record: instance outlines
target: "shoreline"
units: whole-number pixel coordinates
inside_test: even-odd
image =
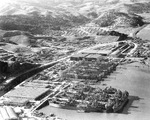
[[[53,108],[49,106],[47,106],[43,108],[40,110],[38,111],[45,113],[47,116],[49,112],[52,112],[58,116],[64,119],[71,120],[90,120],[97,119],[100,117],[104,120],[125,119],[132,120],[136,119],[137,120],[143,120],[143,116],[145,116],[144,120],[149,120],[150,116],[147,112],[150,108],[150,101],[149,103],[150,97],[149,90],[148,90],[150,82],[149,77],[150,77],[149,72],[150,72],[150,68],[140,63],[135,62],[135,63],[128,64],[124,65],[120,65],[117,68],[116,72],[113,73],[109,76],[99,85],[96,86],[101,87],[107,87],[102,84],[107,84],[105,85],[115,87],[122,90],[128,90],[130,94],[129,101],[123,110],[123,112],[121,113],[111,113],[106,115],[106,113],[77,113],[77,112],[73,110],[69,110],[57,108]],[[82,115],[82,119],[80,119],[81,117]],[[140,80],[143,79],[143,81]]]

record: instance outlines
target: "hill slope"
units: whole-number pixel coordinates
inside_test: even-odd
[[[47,30],[62,30],[82,25],[92,22],[96,23],[97,24],[102,27],[113,26],[111,25],[126,26],[134,26],[143,25],[143,22],[141,17],[136,15],[135,13],[139,13],[148,12],[150,11],[150,0],[95,0],[66,0],[62,2],[63,1],[57,0],[52,1],[46,0],[47,1],[35,0],[28,1],[22,0],[14,0],[16,1],[11,1],[5,5],[3,5],[0,9],[0,29],[7,30],[19,30],[28,31],[32,33],[33,34],[42,34]]]
[[[137,15],[133,14],[129,14],[121,12],[110,11],[103,13],[103,14],[93,21],[95,23],[102,27],[106,27],[114,25],[117,26],[130,26],[134,27],[136,26],[140,26],[144,24],[141,17]]]

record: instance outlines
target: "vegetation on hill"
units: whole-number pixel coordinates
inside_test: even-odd
[[[17,30],[28,31],[32,33],[33,34],[41,34],[47,29],[58,30],[62,29],[66,27],[72,27],[80,25],[85,23],[90,20],[84,16],[80,15],[79,16],[67,15],[60,15],[53,17],[50,14],[45,16],[38,14],[38,12],[34,12],[29,15],[14,15],[0,16],[0,29],[5,30]]]
[[[128,10],[128,12],[133,13],[139,13],[137,14],[142,13],[146,13],[144,12],[149,13],[150,11],[150,2],[146,2],[142,3],[138,3],[130,4],[125,4],[125,6]]]
[[[130,26],[134,27],[143,25],[144,24],[141,17],[133,14],[129,14],[121,12],[116,12],[115,10],[111,10],[111,11],[106,12],[100,16],[95,20],[94,21],[95,23],[102,27],[106,27],[114,25],[119,26]]]

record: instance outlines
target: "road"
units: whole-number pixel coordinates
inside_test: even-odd
[[[138,29],[132,33],[131,32],[129,36],[133,38],[136,38],[137,33],[147,26],[149,24],[146,24],[142,26]]]

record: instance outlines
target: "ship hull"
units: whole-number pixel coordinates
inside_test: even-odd
[[[112,109],[114,108],[106,109],[105,112],[108,113],[117,113],[122,112],[122,111],[124,107],[128,102],[129,100],[127,99],[129,98],[125,99],[121,105],[116,108]]]
[[[113,110],[114,113],[118,113],[122,111],[126,104],[128,103],[129,99],[125,99],[127,100],[123,100],[125,101],[118,107],[114,109]]]
[[[89,109],[79,110],[77,111],[80,112],[104,112],[100,109],[90,108]]]
[[[72,106],[66,105],[57,104],[49,102],[49,106],[63,109],[76,110],[77,110],[76,106]]]

